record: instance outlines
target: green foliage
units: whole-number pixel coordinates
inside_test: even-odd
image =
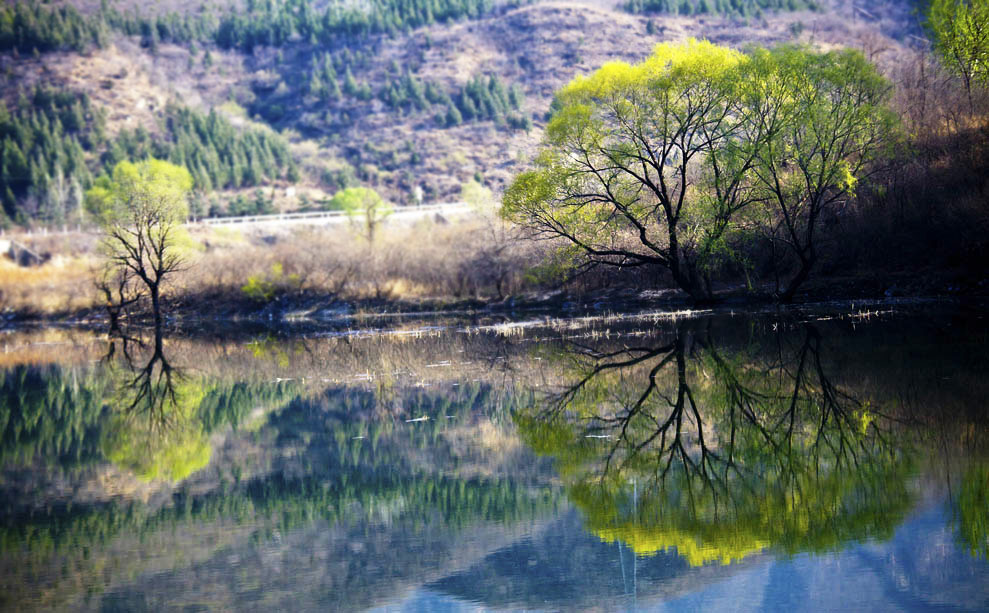
[[[272,198],[266,197],[262,190],[256,188],[252,198],[248,199],[242,194],[238,194],[228,205],[227,214],[233,216],[263,215],[275,213]]]
[[[276,295],[292,291],[297,291],[301,285],[301,278],[296,274],[285,275],[283,267],[280,263],[276,263],[271,266],[270,271],[263,275],[252,275],[248,277],[248,282],[240,289],[250,300],[261,303],[270,302]]]
[[[521,115],[511,113],[520,111],[524,103],[524,96],[521,90],[517,85],[507,88],[501,80],[495,75],[488,77],[477,75],[470,80],[454,98],[458,109],[463,118],[468,121],[483,120],[493,120],[497,123],[502,124],[506,122],[507,117],[512,114],[512,128],[527,129],[531,126],[531,120],[527,125]]]
[[[162,12],[152,15],[143,15],[133,9],[121,10],[105,0],[97,12],[85,18],[71,4],[54,7],[19,2],[0,8],[0,50],[17,49],[22,52],[58,50],[67,48],[81,51],[93,44],[104,46],[108,28],[141,38],[142,45],[154,52],[160,42],[185,43],[197,41],[214,43],[224,49],[237,49],[249,54],[258,46],[281,46],[297,40],[313,45],[334,46],[344,37],[363,37],[465,18],[477,18],[490,12],[491,0],[376,0],[362,7],[318,3],[312,0],[273,0],[263,2],[253,1],[220,12],[207,5],[203,10],[191,13]],[[213,61],[208,50],[202,59],[207,70]]]
[[[642,556],[673,549],[693,566],[714,562],[728,564],[770,547],[787,554],[830,551],[848,542],[890,538],[914,500],[907,486],[913,467],[911,442],[888,421],[832,383],[823,367],[816,332],[809,330],[796,352],[788,347],[764,361],[745,351],[725,352],[708,338],[695,338],[695,351],[690,353],[681,338],[654,348],[639,346],[595,357],[561,356],[558,361],[573,368],[565,392],[514,416],[523,437],[537,453],[552,456],[570,499],[583,512],[586,528],[606,541],[622,540]]]
[[[780,268],[797,270],[780,293],[788,301],[816,263],[817,249],[815,234],[825,218],[834,214],[835,208],[847,198],[855,195],[857,182],[879,161],[890,156],[903,139],[899,119],[889,107],[891,85],[859,51],[849,50],[815,53],[802,47],[782,46],[771,51],[755,50],[751,56],[748,82],[753,85],[748,89],[745,105],[749,110],[748,131],[765,124],[763,117],[775,117],[775,124],[755,146],[752,166],[753,190],[766,205],[743,212],[742,218],[752,213],[761,218],[754,220],[789,259]]]
[[[403,113],[430,111],[436,106],[442,109],[435,112],[436,121],[440,126],[451,127],[460,125],[465,121],[493,121],[500,126],[518,130],[529,130],[532,126],[531,118],[523,112],[525,98],[521,87],[516,84],[508,88],[498,76],[474,76],[461,88],[451,95],[435,82],[421,80],[407,70],[401,74],[392,74],[379,91],[378,96],[391,110]],[[348,70],[344,90],[348,95],[359,96],[360,91]],[[320,68],[312,75],[321,82],[329,72],[324,68]]]
[[[257,525],[256,542],[263,542],[277,531],[284,533],[320,521],[346,523],[374,517],[376,513],[396,509],[393,521],[426,522],[441,521],[446,528],[461,529],[476,521],[509,522],[539,517],[555,506],[555,500],[547,496],[534,495],[527,487],[502,479],[460,479],[442,476],[399,476],[394,470],[294,477],[280,473],[269,478],[253,480],[239,487],[197,496],[185,492],[177,494],[172,505],[153,511],[141,504],[59,507],[45,513],[27,514],[0,526],[0,548],[28,552],[37,557],[55,552],[80,551],[89,548],[100,551],[120,535],[146,537],[186,526],[220,520]]]
[[[801,267],[786,291],[791,293],[805,278],[814,261],[814,233],[827,209],[854,190],[856,180],[896,137],[896,119],[886,106],[890,87],[861,53],[850,51],[819,53],[801,47],[781,47],[771,51],[755,48],[747,55],[702,41],[662,45],[642,64],[609,63],[588,77],[578,77],[558,92],[535,169],[520,174],[505,192],[503,215],[544,235],[561,238],[582,250],[586,268],[603,264],[620,267],[648,266],[666,268],[680,287],[696,299],[711,299],[711,275],[732,258],[731,239],[748,212],[788,231],[783,252],[790,248]]]
[[[373,242],[377,227],[394,212],[392,205],[384,200],[373,189],[364,187],[349,187],[337,192],[331,200],[330,209],[344,210],[364,238],[369,242]]]
[[[962,545],[972,556],[989,560],[989,467],[985,464],[975,464],[965,470],[958,493],[953,501],[953,522],[956,527],[958,538]]]
[[[427,85],[407,70],[401,77],[391,79],[381,90],[380,97],[392,109],[408,111],[422,111],[429,108],[431,101],[426,98]]]
[[[657,13],[689,15],[696,15],[715,14],[744,17],[753,16],[764,10],[796,11],[805,10],[820,10],[820,4],[815,0],[627,0],[622,6],[626,11],[634,13]]]
[[[285,140],[277,134],[266,129],[252,128],[245,130],[236,128],[214,110],[205,115],[187,108],[172,106],[166,111],[170,141],[161,148],[169,161],[186,167],[192,173],[197,189],[208,191],[209,185],[216,189],[255,186],[270,180],[284,178],[294,166]]]
[[[257,46],[280,46],[289,42],[295,35],[312,44],[331,46],[342,37],[363,37],[373,34],[386,33],[464,18],[477,18],[489,12],[492,6],[490,0],[375,0],[360,8],[337,4],[329,4],[322,8],[310,0],[277,0],[269,2],[249,2],[245,11],[233,10],[220,18],[214,40],[222,48],[236,48],[249,53]]]
[[[453,127],[461,125],[463,122],[463,116],[457,107],[451,103],[447,105],[445,114],[438,115],[437,123],[445,124],[448,127]]]
[[[188,376],[172,367],[164,358],[163,353],[156,353],[144,368],[136,371],[128,365],[125,369],[115,365],[108,372],[115,385],[108,403],[115,408],[102,433],[101,448],[106,459],[145,481],[160,479],[176,482],[208,465],[212,450],[207,433],[198,419],[198,409],[211,384],[204,377]]]
[[[934,48],[944,64],[962,77],[970,97],[972,85],[984,85],[989,83],[989,0],[931,0],[927,10],[927,26],[934,38]]]
[[[460,195],[460,200],[466,203],[474,210],[483,214],[489,214],[495,211],[497,203],[491,190],[475,180],[471,180],[462,184]]]
[[[82,190],[91,184],[92,178],[86,163],[86,154],[104,142],[104,118],[92,105],[87,95],[36,87],[29,98],[22,97],[12,112],[0,101],[0,194],[5,215],[22,223],[31,219],[60,224],[80,209]]]
[[[583,250],[588,265],[659,266],[669,269],[677,283],[697,299],[710,292],[700,275],[711,248],[729,228],[730,215],[752,202],[750,191],[736,189],[751,159],[742,141],[749,136],[741,131],[740,89],[744,83],[738,74],[747,59],[740,52],[693,40],[677,45],[660,45],[642,64],[608,63],[589,77],[578,77],[556,94],[557,111],[547,126],[542,153],[536,158],[534,170],[520,174],[505,192],[503,215],[549,236],[559,236]]]
[[[203,446],[207,435],[227,425],[236,427],[258,406],[279,406],[297,395],[298,390],[290,384],[206,381],[202,379],[186,379],[180,382],[173,398],[179,401],[166,407],[176,426],[165,431],[163,440],[153,436],[153,423],[138,416],[127,417],[121,413],[128,398],[129,371],[113,368],[63,368],[51,366],[19,366],[0,371],[0,465],[23,465],[52,463],[66,469],[81,468],[106,459],[138,472],[146,478],[180,479],[208,459],[209,449]]]
[[[96,372],[89,369],[69,374],[61,369],[50,366],[41,367],[19,366],[14,368],[0,371],[0,465],[27,464],[37,461],[56,463],[64,467],[85,465],[98,460],[100,456],[98,431],[106,413],[104,400],[109,391],[107,381]]]
[[[151,158],[139,163],[119,162],[110,177],[102,176],[86,194],[87,205],[99,222],[104,235],[101,243],[107,274],[121,280],[120,286],[130,285],[135,295],[145,294],[149,297],[156,326],[160,326],[162,319],[160,298],[163,282],[180,268],[183,258],[183,249],[187,244],[187,236],[181,227],[188,216],[188,193],[192,187],[192,177],[185,168]]]
[[[86,95],[64,90],[37,88],[10,110],[0,101],[0,202],[4,217],[23,224],[32,221],[54,224],[80,220],[84,190],[93,186],[93,174],[101,170],[108,174],[121,162],[157,158],[185,167],[192,176],[194,189],[205,194],[215,189],[238,188],[262,185],[273,180],[297,178],[298,171],[283,137],[263,127],[237,128],[215,110],[205,114],[173,104],[166,107],[164,131],[155,137],[142,127],[122,129],[112,141],[105,137],[105,117]],[[252,205],[262,203],[256,197]]]
[[[186,198],[193,185],[192,178],[186,169],[164,161],[151,158],[137,163],[124,161],[115,165],[111,174],[100,178],[86,194],[87,206],[105,227],[132,223],[148,210],[154,210],[154,222],[159,225],[173,226],[184,222],[188,212]]]
[[[14,50],[23,53],[69,50],[81,52],[92,46],[105,46],[106,36],[105,25],[100,21],[83,17],[72,4],[47,5],[40,2],[22,2],[18,0],[11,4],[5,3],[0,6],[0,52]]]
[[[140,36],[143,46],[153,49],[159,42],[184,43],[196,41],[209,41],[214,37],[219,20],[207,6],[202,11],[179,14],[175,12],[158,12],[153,15],[141,15],[132,7],[123,12],[106,0],[102,0],[100,11],[91,17],[90,21],[132,36]]]
[[[329,389],[323,399],[286,401],[304,391],[299,384],[207,383],[208,391],[182,395],[199,399],[194,418],[205,434],[228,423],[235,425],[258,406],[281,408],[265,418],[260,435],[281,450],[302,449],[314,460],[300,476],[277,471],[266,477],[240,480],[205,493],[193,493],[179,489],[170,505],[152,508],[139,502],[127,505],[56,505],[48,509],[7,517],[0,527],[0,549],[22,552],[34,557],[88,550],[94,554],[112,546],[116,537],[142,538],[219,520],[249,525],[256,530],[255,543],[320,520],[342,525],[386,515],[390,521],[420,526],[438,522],[446,529],[461,529],[480,521],[511,522],[536,518],[557,507],[557,494],[500,477],[461,478],[427,470],[408,459],[437,446],[438,434],[450,424],[471,425],[479,413],[513,403],[507,394],[496,393],[486,386],[468,384],[451,395],[415,389],[402,396],[402,405],[416,415],[428,415],[431,420],[413,427],[396,427],[390,419],[364,421],[359,416],[380,403],[375,394],[356,389]],[[436,459],[446,465],[454,461],[453,456],[441,455]],[[147,460],[142,465],[160,466],[159,460]],[[104,426],[112,428],[112,419],[107,419]],[[224,406],[233,412],[228,418]]]
[[[161,433],[144,428],[139,420],[121,420],[120,423],[111,426],[107,437],[102,444],[106,459],[123,469],[130,471],[143,481],[161,479],[173,482],[180,481],[208,465],[212,450],[208,438],[191,423],[172,426],[167,432]]]
[[[191,173],[196,191],[208,192],[214,189],[237,188],[261,185],[270,180],[286,177],[295,166],[285,140],[278,134],[263,128],[237,128],[213,109],[206,115],[185,107],[170,104],[166,109],[166,130],[164,138],[154,139],[141,127],[133,131],[123,130],[103,157],[104,165],[108,168],[122,160],[138,160],[153,156],[184,167]]]

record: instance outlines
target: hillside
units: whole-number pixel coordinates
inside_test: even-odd
[[[498,192],[535,151],[555,90],[578,73],[587,73],[610,60],[639,61],[659,42],[695,37],[737,47],[797,41],[824,47],[847,45],[863,49],[874,59],[901,57],[909,45],[920,45],[909,2],[892,0],[863,9],[850,2],[782,3],[764,0],[695,3],[689,16],[683,4],[671,11],[665,2],[619,4],[596,0],[524,4],[375,2],[357,18],[321,1],[249,2],[242,6],[179,0],[156,4],[155,12],[122,3],[79,2],[35,7],[37,21],[54,10],[54,22],[74,35],[24,25],[24,4],[7,4],[17,36],[0,36],[0,89],[6,108],[0,115],[4,183],[0,188],[8,223],[72,224],[82,220],[81,191],[119,159],[156,155],[188,166],[196,181],[195,215],[221,214],[238,194],[237,213],[316,207],[337,189],[358,184],[373,186],[398,204],[411,204],[414,187],[422,187],[425,202],[458,199],[462,183],[476,178]],[[54,97],[45,121],[34,116]],[[68,102],[58,107],[58,93]]]

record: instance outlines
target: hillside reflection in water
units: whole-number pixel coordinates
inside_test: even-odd
[[[904,610],[989,608],[989,484],[987,328],[979,314],[890,312],[866,318],[837,312],[671,317],[653,315],[512,322],[427,322],[374,333],[325,330],[294,335],[260,332],[198,337],[106,339],[73,331],[9,332],[0,339],[0,604],[6,610],[280,609],[307,610],[642,609],[729,608],[734,610],[868,608]]]

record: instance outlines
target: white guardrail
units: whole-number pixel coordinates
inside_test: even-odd
[[[282,224],[331,224],[345,222],[350,218],[345,211],[334,210],[299,213],[290,213],[233,217],[202,218],[194,221],[189,221],[182,225],[189,227],[261,224],[277,225]],[[390,220],[407,220],[434,214],[469,214],[475,212],[471,206],[463,202],[450,202],[416,206],[395,207],[392,214],[383,221],[387,223]],[[94,227],[82,227],[78,226],[74,229],[67,228],[57,229],[42,228],[10,234],[0,228],[0,240],[4,241],[25,237],[72,234],[89,234],[97,232]],[[0,253],[10,248],[7,243],[4,248]]]
[[[250,224],[337,223],[348,220],[350,216],[344,211],[334,210],[297,213],[291,213],[230,217],[204,218],[196,221],[186,222],[186,226],[206,225],[211,226],[238,225]],[[470,212],[471,208],[464,202],[448,202],[420,206],[394,207],[392,214],[386,219],[397,219],[417,217],[439,213],[463,213]]]

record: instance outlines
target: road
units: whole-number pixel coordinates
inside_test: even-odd
[[[230,217],[208,218],[184,224],[188,226],[215,226],[230,227],[257,226],[266,227],[292,225],[333,225],[347,222],[349,218],[344,211],[319,211],[315,212]],[[470,215],[474,214],[474,210],[464,202],[450,202],[425,205],[418,207],[396,207],[393,214],[386,219],[387,223],[415,221],[424,218],[439,215],[444,217]]]

